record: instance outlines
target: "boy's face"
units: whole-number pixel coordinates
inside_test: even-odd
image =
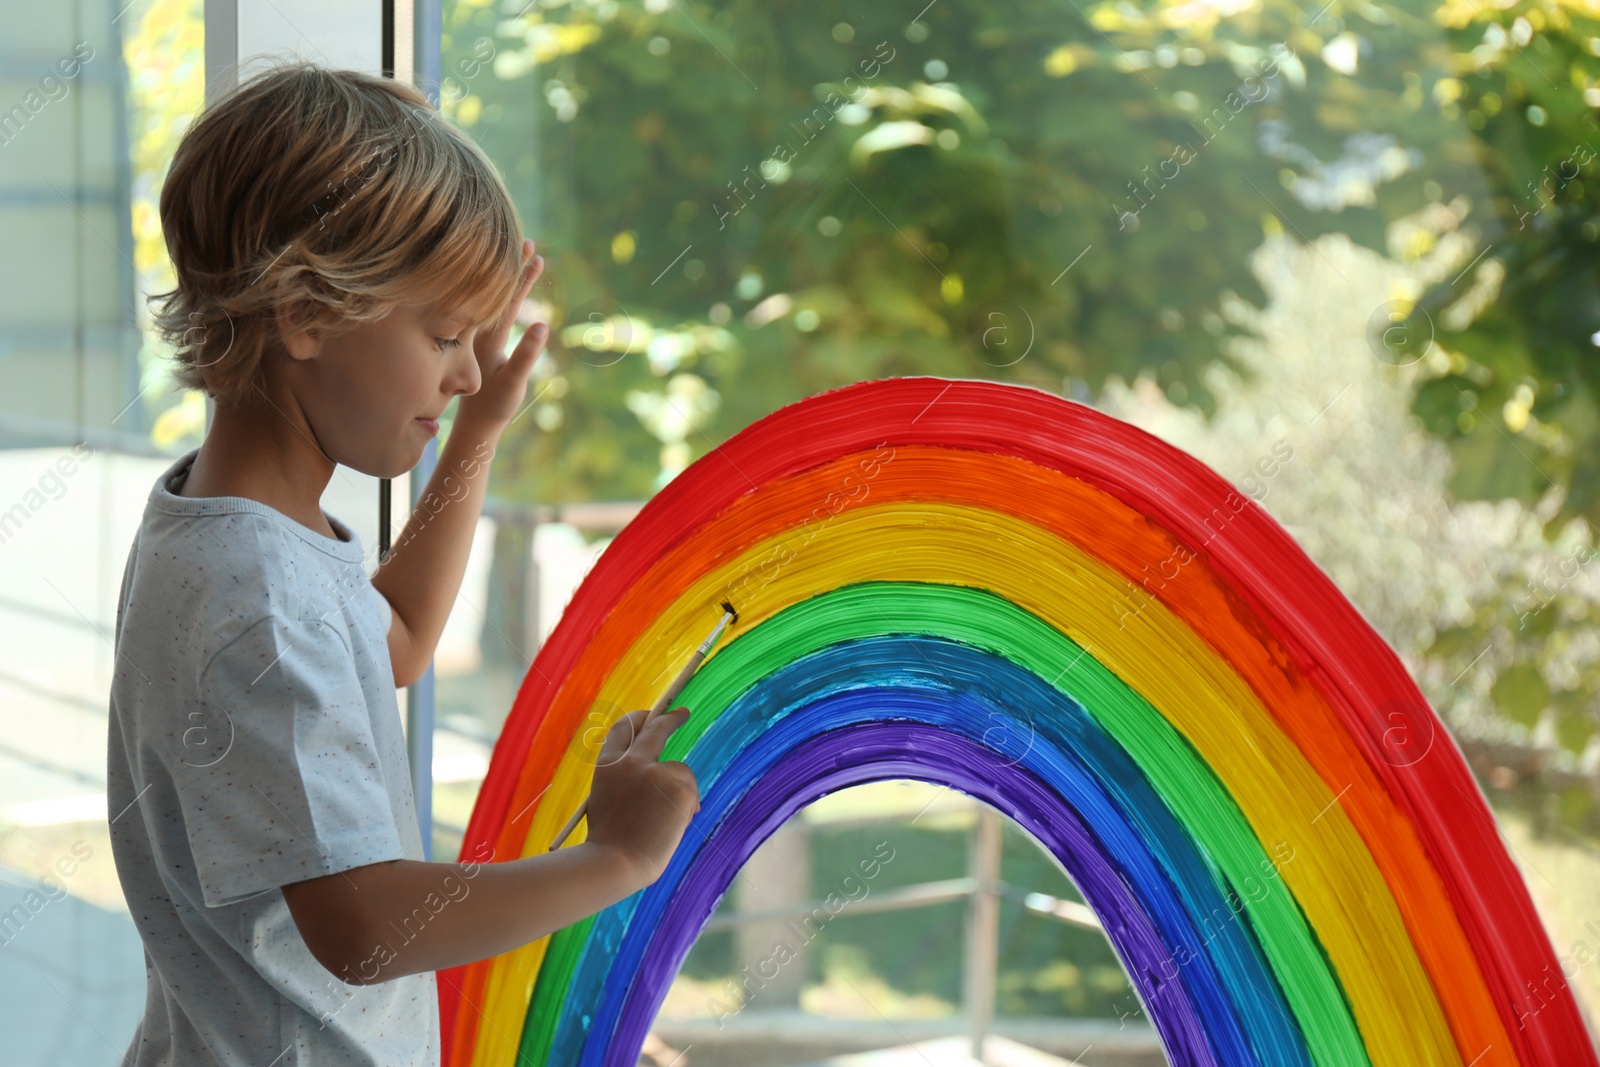
[[[455,396],[475,393],[481,385],[481,371],[474,352],[475,329],[463,315],[425,310],[402,303],[378,321],[361,324],[333,337],[311,338],[303,332],[284,339],[290,358],[285,361],[285,376],[322,450],[336,462],[375,477],[396,477],[414,468],[437,429],[436,420]]]

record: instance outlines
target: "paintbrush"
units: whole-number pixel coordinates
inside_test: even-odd
[[[728,625],[738,620],[738,613],[729,600],[724,600],[721,604],[724,614],[712,632],[693,654],[671,684],[640,723],[640,730],[658,715],[663,713],[678,696]],[[588,812],[589,799],[587,795],[583,801],[550,845],[549,850],[553,851],[560,847]]]

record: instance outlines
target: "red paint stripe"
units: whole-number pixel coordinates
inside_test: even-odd
[[[595,627],[659,556],[732,501],[766,482],[880,443],[937,445],[1014,456],[1055,469],[1104,490],[1191,545],[1207,541],[1205,521],[1233,488],[1197,460],[1126,423],[1043,391],[978,381],[907,378],[855,384],[789,406],[752,425],[674,479],[621,534],[574,597],[557,629],[536,658],[498,743],[465,839],[463,856],[481,842],[495,845],[498,856],[514,855],[528,818],[504,826],[532,741],[556,691],[550,681],[570,674]],[[1518,1027],[1516,1004],[1523,1004],[1523,984],[1560,967],[1521,878],[1499,839],[1488,807],[1455,747],[1446,744],[1412,767],[1394,768],[1382,759],[1366,711],[1396,701],[1426,704],[1398,658],[1277,523],[1253,503],[1228,518],[1229,536],[1210,542],[1205,553],[1211,565],[1339,715],[1376,774],[1410,818],[1444,879],[1467,935],[1477,949],[1504,1024],[1523,1063],[1600,1066],[1569,990]],[[452,969],[440,984],[441,1010],[450,1020],[447,1064],[470,1063],[476,1027],[455,1035],[457,984],[470,1003],[479,1003],[488,964]]]

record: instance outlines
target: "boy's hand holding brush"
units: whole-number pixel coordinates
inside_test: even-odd
[[[591,823],[587,842],[615,849],[638,865],[645,884],[653,882],[666,867],[699,803],[698,785],[691,769],[680,761],[658,760],[668,737],[688,719],[688,709],[679,707],[663,715],[702,663],[726,627],[737,620],[738,613],[729,601],[722,601],[723,616],[652,708],[628,713],[617,720],[606,733],[597,761],[591,793],[553,840],[549,850],[556,851],[586,815]]]
[[[587,844],[614,850],[635,873],[634,883],[643,887],[654,882],[665,869],[700,804],[698,785],[692,770],[682,761],[661,761],[659,757],[669,736],[689,718],[688,708],[679,707],[666,714],[652,714],[655,709],[634,711],[620,717],[608,730],[600,751],[587,808],[589,824]]]
[[[517,859],[482,858],[469,865],[392,859],[283,886],[285,900],[312,954],[327,970],[356,985],[377,982],[503,954],[593,914],[652,884],[665,870],[700,803],[698,782],[686,763],[659,759],[669,736],[689,718],[685,707],[663,715],[737,612],[725,601],[723,618],[653,708],[625,714],[609,727],[598,754],[590,797],[557,839],[560,843],[586,813],[591,825],[583,843]],[[450,904],[386,959],[374,962],[372,945],[389,938],[430,892],[449,896]]]

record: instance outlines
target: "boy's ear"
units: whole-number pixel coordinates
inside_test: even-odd
[[[302,304],[292,303],[277,306],[275,318],[279,339],[285,350],[293,358],[303,360],[315,358],[319,354],[322,341],[322,333],[314,327],[303,325],[307,308]]]

